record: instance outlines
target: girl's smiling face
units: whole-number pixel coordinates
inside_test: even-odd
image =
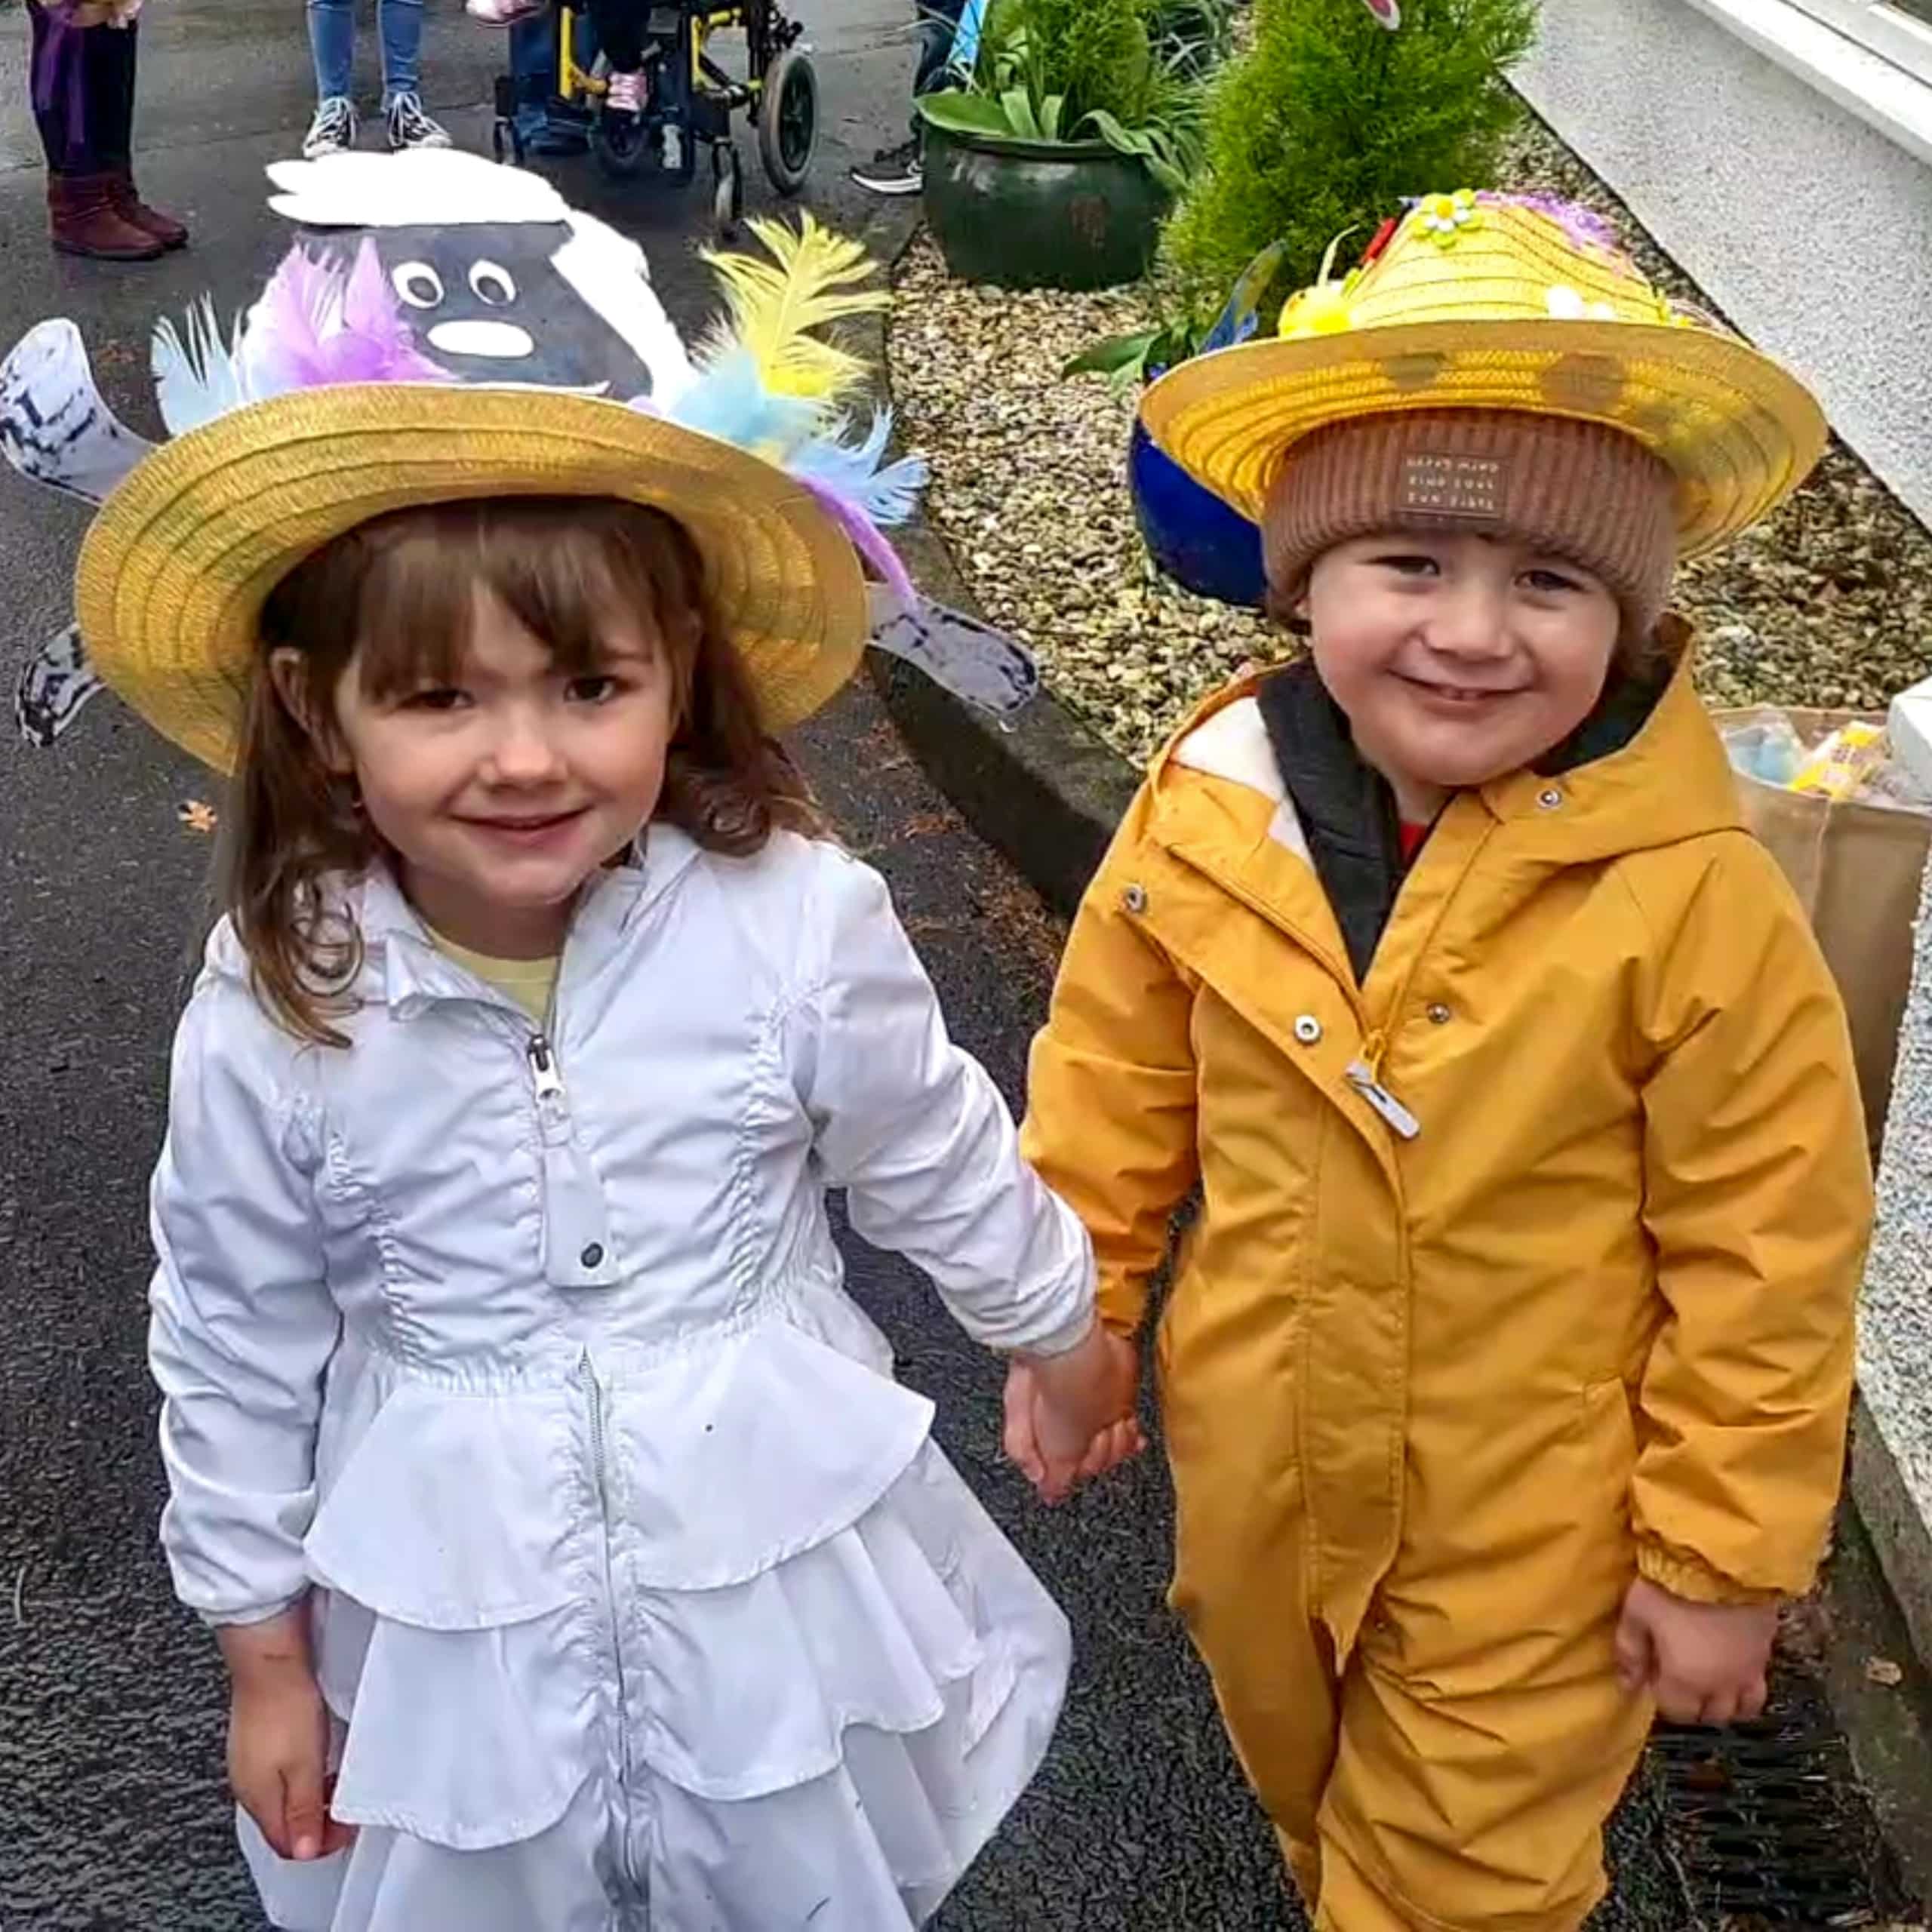
[[[1389,782],[1405,818],[1427,823],[1450,792],[1482,784],[1536,762],[1583,722],[1601,694],[1623,622],[1619,604],[1600,579],[1582,567],[1506,536],[1398,530],[1352,540],[1324,552],[1313,565],[1301,608],[1311,627],[1311,651],[1325,688],[1349,718],[1360,752]]]
[[[589,876],[634,839],[659,803],[676,712],[675,680],[666,654],[632,617],[614,613],[591,665],[567,663],[486,589],[478,589],[467,643],[445,675],[428,675],[396,689],[371,689],[358,648],[336,683],[331,761],[355,782],[363,811],[394,857],[401,884],[429,924],[455,943],[498,957],[542,957],[557,951],[576,896]]]

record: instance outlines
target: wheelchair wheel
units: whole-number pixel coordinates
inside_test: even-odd
[[[796,46],[785,49],[766,69],[758,107],[758,137],[762,167],[774,189],[786,197],[797,194],[804,183],[816,146],[818,128],[818,92],[814,69],[807,54]]]
[[[728,140],[714,143],[712,150],[712,163],[715,183],[712,209],[715,229],[720,240],[728,240],[735,236],[742,217],[743,204],[743,173],[735,147]]]
[[[592,121],[589,144],[601,171],[611,179],[629,181],[643,172],[653,160],[651,134],[641,118],[624,112],[611,112],[600,107]]]

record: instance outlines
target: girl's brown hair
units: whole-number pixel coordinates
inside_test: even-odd
[[[493,594],[575,676],[599,669],[611,613],[632,613],[666,654],[674,681],[673,728],[656,814],[709,850],[740,856],[756,852],[780,827],[816,836],[824,829],[804,779],[761,724],[755,691],[737,653],[712,614],[699,551],[681,525],[665,512],[610,499],[485,499],[401,510],[368,522],[330,543],[281,580],[265,605],[227,811],[221,900],[251,963],[256,991],[274,1016],[299,1037],[326,1045],[347,1044],[328,1016],[341,1014],[362,958],[362,939],[346,911],[324,900],[325,876],[361,874],[383,855],[383,844],[360,811],[353,783],[337,774],[269,675],[273,652],[296,651],[303,709],[325,732],[334,718],[334,694],[353,657],[361,691],[378,702],[432,683],[457,682],[479,591]]]

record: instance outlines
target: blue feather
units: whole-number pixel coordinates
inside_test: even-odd
[[[824,485],[858,505],[874,522],[884,526],[903,523],[912,515],[930,472],[924,457],[904,457],[882,469],[878,466],[891,433],[891,411],[875,408],[866,436],[857,445],[842,440],[849,425],[844,419],[806,443],[788,459],[785,466],[793,475]]]
[[[1259,327],[1259,306],[1275,278],[1285,254],[1286,242],[1276,242],[1260,252],[1246,267],[1237,281],[1217,322],[1203,341],[1200,352],[1204,353],[1244,343],[1255,334]]]
[[[737,349],[723,354],[706,365],[666,412],[669,419],[683,426],[783,463],[787,454],[811,435],[823,417],[823,404],[815,398],[775,394],[764,386],[756,360],[748,351]]]

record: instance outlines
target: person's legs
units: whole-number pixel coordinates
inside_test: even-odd
[[[189,237],[186,226],[142,202],[134,180],[131,142],[138,63],[139,22],[136,20],[122,29],[105,32],[98,46],[90,51],[88,67],[91,120],[100,131],[98,149],[102,171],[109,176],[112,204],[119,216],[171,250],[186,246]]]
[[[1574,1932],[1603,1895],[1601,1832],[1638,1758],[1652,1717],[1648,1700],[1624,1693],[1617,1678],[1613,1639],[1619,1607],[1635,1566],[1621,1493],[1627,1469],[1584,1463],[1571,1469],[1555,1460],[1522,1497],[1501,1499],[1491,1520],[1435,1521],[1430,1500],[1442,1493],[1438,1471],[1413,1460],[1404,1547],[1378,1598],[1378,1612],[1343,1675],[1338,1752],[1318,1820],[1322,1874],[1317,1932]],[[1506,1519],[1518,1525],[1513,1545],[1500,1540]]]
[[[1340,1752],[1319,1821],[1321,1885],[1316,1932],[1411,1932],[1415,1927],[1503,1932],[1575,1932],[1604,1896],[1601,1832],[1640,1755],[1651,1717],[1646,1702],[1624,1694],[1616,1681],[1606,1627],[1575,1652],[1569,1666],[1544,1683],[1468,1690],[1455,1675],[1445,1682],[1392,1676],[1371,1663],[1351,1671],[1343,1690]]]
[[[917,50],[912,92],[913,99],[946,85],[955,34],[964,0],[918,0],[915,31]],[[904,140],[877,152],[870,164],[851,169],[851,177],[857,185],[881,195],[902,195],[918,192],[922,185],[923,123],[915,106],[910,115],[909,134]]]
[[[78,27],[29,0],[31,103],[46,157],[51,239],[62,252],[118,260],[149,260],[163,252],[164,240],[131,220],[118,208],[118,182],[125,175],[130,143],[134,73],[134,28]]]
[[[645,9],[640,0],[589,0],[589,9],[598,42],[614,73],[633,73],[642,66]]]
[[[420,94],[420,54],[423,19],[423,0],[377,0],[383,82],[383,105],[388,142],[392,150],[450,146],[450,136],[423,109]]]
[[[377,14],[380,41],[385,107],[399,94],[420,94],[420,59],[423,20],[423,0],[378,0]]]
[[[535,16],[520,20],[509,29],[509,69],[514,82],[517,131],[525,148],[536,153],[549,155],[582,152],[586,142],[580,130],[553,119],[550,103],[559,86],[558,45],[560,23],[547,8]],[[579,64],[589,66],[584,54],[588,30],[580,14],[576,20]]]
[[[318,106],[301,149],[305,158],[315,159],[351,148],[355,143],[358,124],[352,98],[355,26],[352,0],[306,0],[306,17],[317,90]]]
[[[306,0],[306,17],[318,103],[352,96],[355,26],[352,0]]]
[[[38,0],[27,0],[30,28],[30,98],[35,123],[51,174],[74,175],[91,171],[85,97],[85,42],[88,30],[75,27],[47,10]]]

